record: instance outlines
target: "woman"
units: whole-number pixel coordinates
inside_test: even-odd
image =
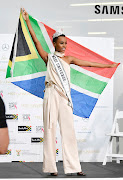
[[[63,68],[62,76],[63,74],[68,80],[68,87],[70,82],[70,64],[74,64],[80,66],[103,67],[101,68],[107,67],[111,68],[112,67],[116,67],[119,63],[111,64],[102,64],[94,62],[83,61],[74,57],[70,56],[66,56],[64,55],[67,45],[67,40],[64,34],[57,32],[53,35],[53,44],[55,48],[55,52],[53,56],[45,52],[37,38],[32,27],[30,23],[29,17],[27,12],[23,8],[22,15],[26,22],[31,35],[39,54],[44,61],[47,67],[47,74],[45,80],[45,91],[43,105],[43,115],[44,129],[43,164],[43,172],[50,172],[50,174],[54,176],[57,175],[56,158],[55,138],[57,121],[58,119],[59,123],[62,142],[63,164],[64,168],[65,174],[70,173],[76,173],[81,176],[85,176],[81,169],[81,165],[80,165],[77,147],[77,143],[75,135],[72,104],[70,95],[68,92],[68,97],[63,85],[57,70],[59,70],[55,66],[55,60],[59,62]]]
[[[5,154],[7,152],[9,141],[8,128],[6,122],[5,110],[5,106],[3,101],[1,97],[0,98],[0,154]]]

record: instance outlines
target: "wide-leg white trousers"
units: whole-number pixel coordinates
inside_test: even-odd
[[[53,85],[47,87],[45,91],[44,99],[43,104],[43,114],[44,132],[43,153],[43,172],[50,172],[48,173],[59,172],[57,171],[56,160],[56,137],[57,119],[59,123],[61,137],[62,143],[62,153],[64,172],[65,174],[70,173],[74,173],[82,171],[81,166],[79,160],[77,144],[77,142],[75,134],[73,116],[72,108],[68,105],[68,100],[63,97],[56,89],[54,84],[51,84]]]

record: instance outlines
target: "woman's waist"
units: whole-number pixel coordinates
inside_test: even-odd
[[[68,100],[68,96],[67,98],[65,91],[58,85],[52,81],[48,81],[50,82],[45,82],[45,89],[48,88],[52,88],[56,90],[59,94],[60,95],[64,97]],[[44,91],[45,93],[45,90]]]

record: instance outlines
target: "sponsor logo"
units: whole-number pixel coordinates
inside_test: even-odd
[[[59,151],[60,150],[56,149],[56,155],[58,155]]]
[[[35,109],[40,108],[42,107],[42,104],[23,104],[20,106],[27,108],[37,108]]]
[[[6,114],[6,119],[9,120],[18,120],[18,114]]]
[[[82,154],[80,153],[85,154],[83,153],[88,154],[93,154],[97,153],[97,154],[101,152],[99,150],[95,150],[91,149],[93,150],[89,149],[85,149],[87,150],[78,150],[79,154]]]
[[[81,129],[80,128],[78,132],[81,133],[91,133],[91,132],[90,128],[86,127],[83,126]]]
[[[27,162],[25,161],[11,161],[14,162]],[[35,162],[33,161],[27,161],[30,162]]]
[[[115,5],[108,6],[110,5],[106,6],[108,5],[100,5],[102,6],[98,5],[95,5],[95,14],[103,14],[101,15],[105,14],[116,15],[123,14],[123,6],[117,6],[119,5],[113,6]]]
[[[109,108],[109,106],[97,106],[94,108]]]
[[[18,126],[18,131],[32,131],[32,127],[30,126]]]
[[[83,118],[81,119],[85,122],[88,122],[89,120],[89,118]]]
[[[21,150],[16,150],[17,154],[17,156],[21,156],[20,155]]]
[[[30,121],[30,114],[23,114],[22,117],[23,115],[23,120],[26,121]]]
[[[12,83],[7,81],[7,80],[0,80],[0,84],[6,84],[4,83],[9,84]]]
[[[44,130],[43,126],[36,126],[36,133],[41,133],[39,132],[43,133],[44,131]]]
[[[86,139],[77,139],[77,142],[86,142]]]
[[[11,155],[11,149],[9,149],[8,151],[7,149],[6,155]]]
[[[91,131],[78,131],[78,133],[91,133]]]
[[[31,143],[39,143],[43,142],[43,138],[37,137],[33,138],[31,138]]]
[[[35,116],[33,117],[39,120],[42,120],[42,116],[36,116],[38,115]]]
[[[11,161],[14,162],[26,162],[24,161]]]
[[[26,156],[31,156],[29,155],[36,156],[41,154],[34,152],[29,151],[31,150],[21,150],[21,154],[19,155]]]
[[[19,144],[17,145],[22,144],[28,144],[28,142],[24,141],[23,142],[23,138],[16,138],[16,135],[14,138],[10,138],[10,143],[8,144]],[[12,131],[8,131],[11,133],[13,133],[15,129]]]
[[[4,56],[6,55],[1,55],[3,56],[0,58],[0,62],[1,61],[5,63],[8,62],[8,57]],[[6,61],[5,62],[5,60],[6,60]]]
[[[5,43],[5,44],[2,45],[2,50],[4,51],[8,51],[9,47],[9,45]]]
[[[10,110],[15,109],[17,109],[17,102],[12,102],[10,103],[9,104],[9,108]]]
[[[3,91],[0,91],[0,96],[3,97]]]
[[[15,92],[11,91],[13,92],[8,92],[8,95],[15,96],[15,95],[17,96],[24,95],[22,96],[26,95],[24,96],[31,95],[27,92]]]
[[[6,69],[2,69],[4,68],[0,69],[0,72],[6,72]]]

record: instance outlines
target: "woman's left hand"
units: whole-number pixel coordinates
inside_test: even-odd
[[[112,63],[114,64],[111,64],[110,68],[111,66],[111,68],[116,67],[121,63]]]

